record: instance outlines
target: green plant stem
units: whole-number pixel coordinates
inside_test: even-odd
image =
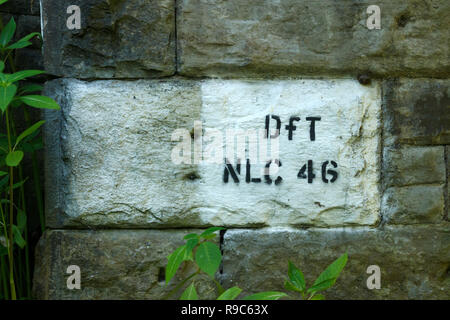
[[[26,286],[27,296],[30,297],[31,295],[31,279],[30,272],[29,255],[28,232],[28,218],[24,230],[24,236],[26,244],[24,248],[25,250],[25,274]],[[21,207],[25,215],[27,213],[26,209],[25,192],[25,188],[23,183],[20,187],[20,195]],[[17,134],[13,117],[11,117],[11,126],[14,137],[18,135]],[[19,168],[19,181],[24,181],[23,176],[23,168],[21,163],[18,168]]]
[[[165,296],[164,295],[163,300],[167,300],[168,299],[174,294],[188,281],[197,275],[201,272],[199,268],[197,271],[193,273],[189,276],[183,280],[172,290]]]
[[[8,279],[5,260],[2,256],[0,260],[1,266],[1,270],[2,280],[4,295],[5,299],[8,299],[9,295],[8,284]],[[5,239],[7,244],[8,254],[8,260],[9,258],[9,253],[10,253],[9,249],[7,227],[5,218],[4,213],[3,206],[0,202],[0,210],[2,219],[2,223],[4,231]]]
[[[215,279],[213,279],[213,281],[217,287],[218,291],[218,295],[220,296],[225,290],[224,289],[219,282]]]
[[[23,276],[21,271],[23,271],[21,267],[22,265],[23,267],[21,251],[17,250],[16,251],[16,259],[17,263],[14,264],[15,272],[14,272],[16,288],[18,297],[23,297],[23,290],[22,292],[23,284]]]
[[[9,262],[10,274],[9,281],[10,279],[11,297],[12,301],[17,299],[16,294],[14,278],[14,267],[13,244],[13,226],[14,218],[13,209],[14,211],[13,204],[14,197],[13,192],[13,176],[14,172],[13,167],[9,167],[9,182],[10,180],[9,189],[10,202],[9,205],[9,243],[8,247],[9,251]],[[5,112],[6,118],[6,122],[9,153],[12,149],[11,144],[11,133],[9,119],[8,107]]]
[[[46,226],[45,216],[44,211],[42,197],[42,191],[40,182],[39,169],[36,153],[34,150],[31,152],[32,158],[32,163],[33,181],[37,202],[39,214],[41,228],[41,232],[44,233]],[[24,107],[24,117],[26,121],[28,128],[31,124],[31,122],[28,110]]]
[[[30,297],[31,295],[31,283],[30,270],[29,255],[28,232],[28,218],[25,224],[23,234],[24,232],[25,244],[24,250],[25,252],[25,274],[26,288],[27,296]],[[22,211],[23,209],[25,216],[26,214],[26,209],[25,194],[24,185],[23,183],[20,187],[20,196]],[[19,167],[19,180],[23,182],[23,169],[21,164]]]
[[[8,279],[6,267],[6,263],[4,257],[0,257],[1,271],[1,276],[3,288],[4,298],[7,299],[8,299],[9,295],[8,284],[7,278]]]
[[[10,195],[9,226],[8,256],[9,264],[9,276],[11,296],[12,301],[17,299],[16,295],[14,277],[14,266],[13,243],[13,168],[9,166],[10,178]],[[6,116],[6,122],[8,141],[9,152],[11,152],[11,136],[10,132],[8,112],[8,107],[5,112]],[[8,55],[7,58],[9,60],[11,69],[15,73],[15,67],[14,62],[11,55]],[[3,29],[3,24],[0,18],[0,28]],[[5,237],[7,236],[5,233]]]

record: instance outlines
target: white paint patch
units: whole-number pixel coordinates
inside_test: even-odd
[[[262,183],[245,183],[246,166],[242,165],[239,185],[230,178],[229,183],[222,183],[219,179],[223,174],[224,166],[202,165],[198,167],[203,181],[196,195],[201,202],[210,204],[206,209],[198,209],[203,221],[221,225],[247,223],[263,223],[269,225],[295,225],[299,224],[320,226],[359,225],[373,225],[379,220],[379,195],[377,186],[379,171],[379,140],[380,92],[378,86],[365,87],[352,80],[323,81],[319,80],[279,81],[217,81],[202,82],[202,119],[205,127],[211,127],[224,131],[229,128],[242,129],[264,129],[266,114],[279,116],[281,123],[279,147],[281,166],[277,175],[283,179],[281,183],[268,185],[260,172],[264,165],[251,166],[252,178],[262,178]],[[312,159],[314,179],[309,184],[307,179],[298,179],[298,171]],[[330,161],[326,169],[334,169],[339,177],[331,184],[331,175],[326,175],[327,183],[322,180],[322,163]],[[287,139],[289,132],[285,127],[295,115],[301,120],[294,123],[297,128],[292,133],[292,140]],[[311,121],[307,121],[306,117],[320,117],[320,121],[315,121],[315,140],[311,142],[310,129]],[[274,128],[277,122],[272,119],[269,128]],[[332,160],[338,165],[335,170],[330,164]]]

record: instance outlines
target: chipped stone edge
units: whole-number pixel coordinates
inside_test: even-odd
[[[63,110],[67,106],[66,99],[67,101],[66,79],[49,81],[45,84],[43,94],[49,96],[57,101],[61,105],[61,110],[43,110],[42,115],[46,122],[43,128],[43,135],[45,155],[44,160],[45,188],[45,208],[46,226],[54,228],[63,225],[63,219],[65,214],[63,208],[63,169],[61,143],[62,134]]]

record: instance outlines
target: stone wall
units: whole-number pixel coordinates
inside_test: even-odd
[[[329,299],[450,299],[450,231],[448,217],[448,152],[450,141],[450,110],[449,1],[441,0],[376,1],[381,10],[381,29],[368,30],[366,23],[370,1],[216,0],[41,0],[45,69],[59,79],[47,82],[45,92],[62,104],[61,112],[46,112],[45,138],[46,212],[49,227],[38,246],[34,285],[34,297],[46,299],[159,299],[172,288],[164,286],[163,276],[167,255],[179,244],[184,234],[214,225],[228,228],[219,239],[224,258],[218,277],[225,286],[239,285],[245,293],[282,289],[289,259],[301,268],[309,282],[344,251],[349,253],[349,262],[336,286],[326,292]],[[276,123],[276,114],[281,122],[278,175],[265,174],[258,179],[259,167],[244,163],[235,178],[231,168],[239,170],[237,164],[195,162],[196,146],[206,143],[194,121],[200,121],[204,128],[257,130]],[[173,151],[179,141],[172,138],[176,129],[185,129],[189,140],[195,159],[176,164]],[[66,268],[70,265],[80,266],[82,289],[68,290]],[[377,264],[381,270],[381,289],[368,290],[366,267]],[[67,29],[68,6],[78,4],[81,14],[81,29]],[[200,292],[205,299],[213,296],[210,286],[201,279]],[[321,116],[313,129],[311,117]],[[295,132],[289,122],[296,115]]]

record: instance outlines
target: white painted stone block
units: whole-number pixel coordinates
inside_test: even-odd
[[[380,216],[380,199],[378,187],[381,94],[378,84],[363,87],[355,80],[329,80],[245,81],[241,80],[101,81],[56,80],[47,84],[47,93],[62,103],[62,114],[46,112],[48,122],[45,133],[47,145],[47,215],[52,226],[136,227],[201,226],[213,225],[234,226],[310,226],[376,225]],[[224,182],[225,158],[231,147],[227,140],[227,130],[254,130],[257,144],[253,145],[238,141],[231,165],[236,172],[237,150],[242,147],[240,174],[228,175],[228,182]],[[193,151],[188,164],[175,164],[173,156],[181,145],[174,131],[193,138],[185,141]],[[267,114],[272,135],[276,135],[276,117],[280,118],[279,155],[269,153],[276,146],[275,139],[269,139],[270,147],[266,155],[261,154],[267,142],[265,130]],[[206,137],[214,128],[216,136],[215,155],[219,155],[219,163],[211,163],[211,158],[200,159],[201,151],[214,146]],[[258,158],[252,157],[250,181],[247,173],[246,159],[255,145]],[[289,141],[290,117],[300,117],[291,123],[297,128]],[[321,118],[315,121],[315,139],[311,135],[311,121],[309,117]],[[315,179],[308,180],[308,162],[311,166]],[[193,130],[195,120],[202,126],[203,131]],[[306,178],[297,175],[304,165]],[[269,171],[263,171],[269,160],[273,161]],[[322,175],[322,165],[327,161],[327,165]],[[281,163],[278,172],[274,163]]]

